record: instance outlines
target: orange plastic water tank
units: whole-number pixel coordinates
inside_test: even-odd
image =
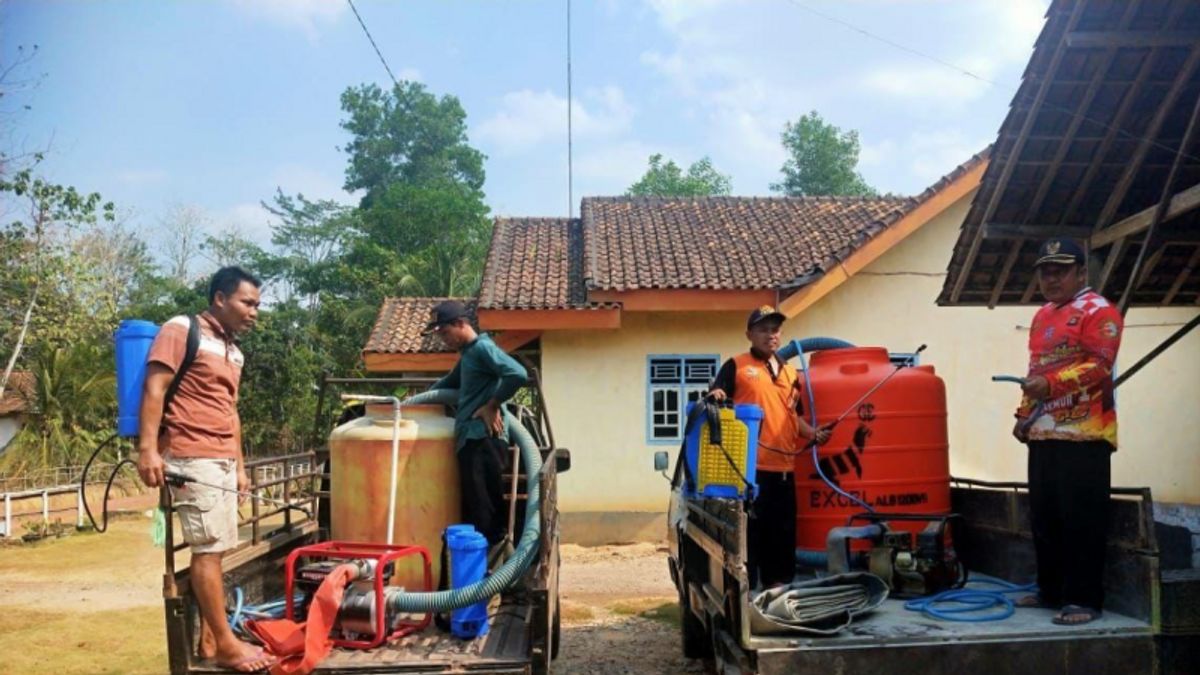
[[[433,559],[433,579],[439,578],[442,533],[447,526],[460,522],[460,488],[454,438],[454,422],[440,405],[409,405],[401,408],[394,531],[393,542],[399,545],[421,545],[428,549]],[[331,538],[339,541],[387,543],[392,437],[392,408],[389,404],[367,405],[366,415],[335,428],[329,438],[331,469]],[[415,560],[410,564],[396,569],[391,583],[415,590],[423,585],[422,570]]]
[[[819,449],[820,466],[826,476],[844,490],[871,505],[877,512],[946,513],[950,511],[949,460],[945,385],[929,365],[902,369],[836,426],[828,443]],[[819,351],[812,355],[809,367],[819,424],[831,422],[894,369],[886,349],[870,347]],[[809,551],[825,551],[827,533],[831,528],[846,525],[848,517],[865,509],[826,486],[814,468],[810,451],[796,457],[797,522],[797,547]],[[923,523],[895,523],[897,527],[919,532]],[[806,420],[811,415],[805,396]]]

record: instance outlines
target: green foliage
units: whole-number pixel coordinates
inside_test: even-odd
[[[649,167],[645,174],[627,190],[626,194],[632,196],[682,197],[730,195],[731,189],[731,181],[730,177],[717,171],[708,157],[704,157],[691,165],[685,174],[673,160],[668,160],[664,165],[662,154],[655,154],[649,157]]]
[[[397,183],[420,185],[446,180],[463,184],[481,195],[485,175],[483,167],[484,155],[467,144],[466,114],[456,97],[447,95],[439,99],[417,82],[401,82],[389,94],[374,84],[348,88],[341,96],[342,110],[350,116],[340,124],[353,137],[344,149],[349,155],[345,187],[349,191],[366,190],[363,205],[369,207],[380,192]]]
[[[771,185],[771,190],[791,196],[874,196],[878,193],[868,185],[856,169],[859,157],[860,145],[857,131],[844,131],[833,125],[825,122],[817,112],[813,111],[793,123],[787,123],[781,141],[790,156],[782,167],[783,181]]]
[[[80,464],[104,438],[111,434],[116,413],[114,368],[111,350],[97,344],[80,344],[40,351],[29,370],[33,373],[34,387],[31,397],[31,412],[24,427],[14,438],[0,460],[0,473],[15,475],[29,470]]]

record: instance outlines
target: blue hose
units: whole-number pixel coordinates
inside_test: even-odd
[[[799,341],[794,340],[776,353],[785,361],[793,356],[798,358],[804,377],[805,387],[810,413],[811,427],[817,429],[817,413],[815,405],[815,399],[804,353],[828,349],[852,348],[853,344],[834,338],[808,338]],[[864,501],[842,489],[827,477],[820,466],[818,444],[814,441],[809,445],[814,466],[819,477],[835,492],[872,513],[874,509]]]
[[[904,605],[905,610],[920,612],[927,617],[941,620],[967,622],[981,622],[1003,620],[1013,616],[1016,607],[1008,594],[1036,591],[1036,584],[1019,585],[999,580],[973,580],[967,584],[984,584],[999,587],[998,591],[967,587],[945,591],[934,595],[907,601]],[[954,603],[948,607],[938,607],[937,604]],[[989,610],[997,610],[987,614],[977,614]]]

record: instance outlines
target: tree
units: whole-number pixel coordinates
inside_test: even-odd
[[[0,380],[1,397],[15,365],[20,358],[41,294],[63,290],[62,267],[70,265],[70,259],[63,255],[63,248],[69,240],[70,232],[84,224],[94,224],[98,218],[111,222],[115,219],[113,203],[102,203],[99,193],[81,194],[73,187],[54,184],[34,176],[32,167],[17,171],[11,180],[0,176],[0,199],[6,202],[14,201],[24,206],[25,216],[7,225],[4,232],[5,248],[17,255],[6,260],[4,301],[0,311],[0,327],[16,330],[14,345]],[[18,320],[2,320],[12,316],[12,309],[24,306]],[[60,322],[62,317],[52,316],[51,322]]]
[[[468,144],[465,112],[454,96],[436,97],[419,84],[404,82],[387,94],[372,84],[348,89],[342,96],[342,108],[348,115],[341,125],[354,136],[344,149],[349,153],[346,190],[365,190],[355,225],[327,289],[371,306],[375,312],[384,296],[399,294],[445,295],[475,292],[491,231],[484,199],[484,156]],[[346,307],[349,314],[356,315],[356,308]]]
[[[771,190],[791,196],[874,196],[878,193],[868,184],[856,170],[860,149],[860,144],[857,131],[844,131],[825,122],[815,110],[794,123],[788,122],[782,135],[782,142],[790,157],[782,167],[783,181],[771,185]]]
[[[395,183],[420,184],[446,179],[465,185],[481,193],[485,175],[483,167],[484,155],[467,143],[466,114],[456,97],[447,95],[439,99],[418,82],[400,82],[388,94],[374,84],[348,88],[341,96],[342,109],[350,116],[340,124],[353,137],[344,149],[350,156],[346,174],[345,190],[366,190],[362,205],[369,208],[380,192]]]
[[[717,171],[708,157],[704,157],[691,165],[685,174],[673,160],[662,163],[663,157],[660,153],[649,157],[649,167],[645,174],[627,190],[626,194],[632,196],[682,197],[729,195],[731,191],[731,181],[730,177]]]
[[[199,255],[206,231],[210,224],[210,217],[201,207],[193,205],[173,204],[159,220],[159,231],[165,235],[160,246],[160,251],[167,260],[168,274],[181,284],[187,283],[190,279],[192,260]]]

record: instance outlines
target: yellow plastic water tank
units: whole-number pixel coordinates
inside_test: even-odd
[[[399,545],[421,545],[429,550],[433,564],[433,584],[437,583],[440,567],[441,535],[448,525],[460,522],[460,485],[454,438],[454,422],[440,405],[410,405],[401,408],[393,543]],[[366,415],[335,428],[330,436],[331,484],[331,538],[339,541],[387,543],[389,491],[391,475],[392,429],[392,406],[385,404],[367,406]],[[391,583],[413,590],[420,589],[424,581],[420,566],[414,559],[410,565],[399,560]]]

